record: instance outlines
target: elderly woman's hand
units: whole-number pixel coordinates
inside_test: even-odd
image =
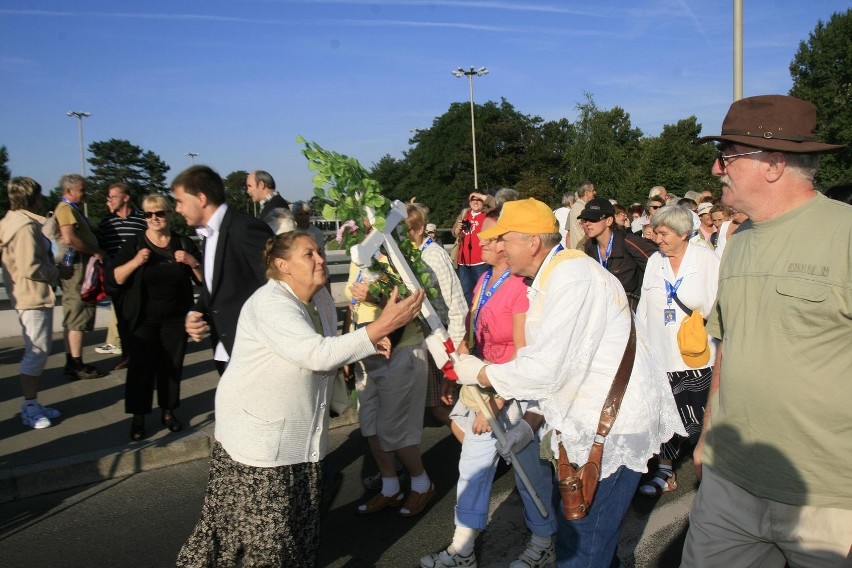
[[[366,326],[368,335],[374,344],[394,330],[407,324],[416,318],[420,311],[425,295],[423,290],[414,291],[410,296],[400,300],[397,288],[394,288],[378,319]]]

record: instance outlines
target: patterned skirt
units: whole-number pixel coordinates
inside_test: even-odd
[[[675,435],[670,441],[663,444],[660,456],[665,459],[675,460],[679,457],[681,449],[693,447],[698,441],[701,434],[713,368],[708,366],[707,368],[674,372],[667,373],[676,404],[683,424],[688,434],[688,438]]]
[[[267,468],[249,466],[234,461],[219,443],[215,442],[212,450],[210,474],[199,522],[178,555],[177,566],[189,568],[272,567],[297,567],[316,566],[320,534],[320,510],[323,462],[313,462]]]

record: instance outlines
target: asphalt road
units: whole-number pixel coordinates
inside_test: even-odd
[[[67,568],[105,566],[124,568],[173,566],[178,551],[198,519],[208,474],[208,460],[199,460],[79,488],[0,505],[0,565],[9,568]],[[324,524],[319,566],[339,568],[372,567],[417,567],[419,556],[446,546],[452,538],[459,445],[440,427],[425,427],[422,447],[427,468],[437,485],[439,497],[422,516],[405,520],[389,509],[366,518],[355,514],[356,506],[372,495],[362,488],[361,477],[375,470],[363,457],[367,446],[355,425],[331,430],[327,467],[342,472],[342,481],[330,505]],[[683,526],[675,524],[650,536],[646,534],[655,522],[649,513],[659,507],[668,515],[682,515],[692,496],[687,488],[678,496],[671,493],[658,502],[637,499],[623,527],[621,556],[627,566],[678,566]],[[481,568],[505,566],[523,550],[527,535],[512,474],[502,467],[492,493],[492,519],[488,529],[477,540],[477,555]],[[690,486],[689,466],[681,468],[680,486]]]

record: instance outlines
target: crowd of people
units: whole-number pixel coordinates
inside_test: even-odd
[[[790,96],[768,95],[733,102],[718,134],[698,140],[717,144],[711,172],[721,181],[721,199],[708,189],[676,195],[663,186],[652,187],[644,204],[616,204],[589,180],[564,197],[558,210],[506,187],[495,193],[473,191],[453,227],[453,253],[436,243],[437,229],[420,203],[407,204],[407,236],[420,251],[438,295],[429,299],[458,353],[453,384],[430,362],[418,316],[426,294],[376,294],[369,269],[351,265],[343,335],[330,293],[322,236],[310,230],[308,205],[286,203],[263,170],[248,175],[246,192],[261,209],[259,219],[227,207],[222,178],[207,166],[192,166],[172,182],[175,209],[202,238],[200,246],[171,231],[172,207],[163,195],[148,195],[136,211],[121,183],[109,188],[110,216],[93,232],[79,207],[85,195],[85,180],[73,174],[62,178],[63,199],[52,217],[62,245],[56,258],[46,237],[51,221],[37,215],[41,188],[28,177],[9,182],[10,211],[0,223],[3,275],[26,342],[21,370],[23,424],[47,428],[60,414],[37,401],[38,385],[50,348],[55,285],[63,288],[67,378],[75,380],[101,376],[102,371],[82,361],[83,333],[92,329],[94,307],[80,297],[81,278],[90,257],[104,263],[114,295],[115,330],[100,349],[123,356],[131,440],[143,440],[155,388],[163,426],[174,433],[184,427],[176,415],[186,341],[210,338],[220,379],[215,398],[216,427],[210,474],[200,519],[178,556],[178,566],[314,566],[318,555],[331,382],[341,367],[351,373],[358,395],[360,428],[379,473],[363,482],[377,493],[354,510],[364,517],[390,510],[412,518],[425,511],[437,492],[426,466],[419,450],[426,408],[461,442],[452,542],[420,559],[423,568],[477,566],[475,539],[487,526],[491,484],[500,458],[513,464],[530,540],[511,567],[617,567],[620,526],[635,494],[652,498],[677,490],[676,461],[691,455],[700,481],[683,552],[682,566],[845,566],[850,560],[852,509],[850,388],[852,313],[852,207],[814,190],[819,155],[845,148],[815,140],[815,105]]]

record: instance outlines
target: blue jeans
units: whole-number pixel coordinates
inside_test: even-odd
[[[474,265],[458,265],[458,275],[467,304],[470,305],[473,299],[474,291],[477,282],[480,276],[486,272],[489,267],[486,263]]]
[[[554,507],[558,521],[556,544],[557,568],[599,568],[616,567],[621,565],[616,555],[620,526],[638,486],[641,474],[622,466],[607,478],[601,480],[588,515],[582,519],[574,521],[566,520],[562,511],[561,499],[556,480],[553,493]]]
[[[457,501],[455,519],[455,525],[482,530],[486,528],[492,484],[499,458],[496,448],[496,439],[492,433],[473,434],[468,426],[465,430],[465,436],[459,463],[459,478],[457,486]],[[536,490],[541,500],[548,509],[548,517],[543,517],[536,507],[532,497],[527,489],[516,475],[516,484],[524,505],[524,520],[531,532],[538,536],[550,536],[556,532],[556,514],[551,506],[552,500],[551,494],[553,469],[550,463],[539,458],[539,442],[537,437],[516,455]]]

